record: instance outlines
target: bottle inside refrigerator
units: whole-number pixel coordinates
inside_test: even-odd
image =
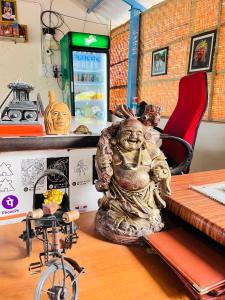
[[[83,51],[73,51],[72,55],[73,65],[73,81],[75,116],[77,121],[84,122],[88,123],[88,121],[107,121],[107,88],[108,84],[107,79],[107,54],[103,53]]]

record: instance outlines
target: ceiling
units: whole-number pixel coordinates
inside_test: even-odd
[[[129,20],[130,12],[129,13],[130,6],[123,1],[121,0],[104,0],[95,10],[95,11],[90,14],[90,17],[94,14],[96,18],[99,22],[108,24],[111,23],[111,28],[117,27],[118,26]],[[70,0],[72,1],[76,4],[86,9],[92,5],[97,0]],[[139,3],[148,9],[149,8],[165,0],[138,0]],[[88,19],[89,13],[88,15],[87,13],[87,21]]]

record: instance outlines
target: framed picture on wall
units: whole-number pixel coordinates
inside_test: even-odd
[[[6,0],[0,0],[0,22],[11,24],[16,20],[17,20],[17,14],[16,1],[14,0],[10,0],[4,1]]]
[[[166,48],[163,48],[156,50],[152,52],[152,63],[151,72],[151,76],[155,76],[167,74],[167,69],[168,51],[168,47],[164,47]]]
[[[190,52],[189,59],[189,64],[188,73],[191,73],[197,71],[206,71],[208,72],[212,71],[213,59],[215,47],[216,37],[216,30],[212,31],[206,32],[205,33],[197,35],[192,37],[191,42]]]

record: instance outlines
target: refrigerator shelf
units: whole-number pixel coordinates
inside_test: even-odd
[[[104,99],[86,99],[82,100],[84,99],[80,100],[75,99],[75,101],[80,103],[91,102],[89,101],[94,102],[102,102],[106,100]]]
[[[82,73],[86,74],[89,73],[100,73],[104,72],[104,69],[91,70],[83,69],[74,69],[74,73]]]
[[[75,80],[75,83],[78,87],[79,85],[82,86],[88,85],[95,86],[100,86],[104,85],[104,82],[76,82]]]

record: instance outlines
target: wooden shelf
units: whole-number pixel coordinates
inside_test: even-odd
[[[24,36],[19,37],[9,36],[0,36],[0,41],[12,41],[16,43],[25,43],[26,41],[26,37]]]
[[[51,135],[27,137],[0,137],[0,152],[16,151],[37,150],[62,149],[72,149],[81,148],[96,147],[99,139],[99,135],[86,135],[88,136],[82,135],[71,134],[69,135],[63,135],[59,136],[55,135]]]
[[[8,36],[0,35],[0,41],[11,41],[15,43],[24,43],[28,41],[28,36],[27,25],[25,25],[19,24],[19,25],[21,28],[22,29],[21,34],[24,34],[20,36]]]

